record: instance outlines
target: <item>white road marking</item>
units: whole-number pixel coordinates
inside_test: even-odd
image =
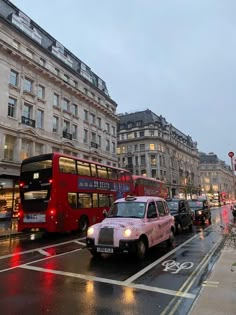
[[[51,256],[51,254],[46,251],[42,249],[38,249],[38,252],[43,255],[46,256]]]
[[[77,240],[73,241],[73,242],[83,246],[87,245],[86,244]]]
[[[219,284],[219,282],[217,281],[203,281],[202,286],[205,287],[210,287],[217,288]]]
[[[99,282],[108,284],[112,284],[122,286],[124,286],[124,281],[121,281],[104,278],[74,273],[61,271],[38,267],[34,266],[30,266],[26,263],[25,265],[18,266],[23,269],[34,270],[32,271],[44,272],[64,276],[82,279],[84,280],[91,281]],[[194,299],[196,296],[193,294],[177,291],[166,289],[139,284],[130,284],[125,286],[132,288],[154,292],[171,295],[174,296],[179,296],[187,298]]]
[[[147,272],[170,256],[182,247],[189,243],[190,242],[194,239],[200,236],[198,235],[200,234],[196,234],[185,242],[180,245],[169,252],[155,261],[154,262],[143,269],[129,278],[125,280],[125,285],[127,285],[132,282],[133,282]]]
[[[32,253],[36,251],[43,250],[49,248],[56,247],[64,245],[71,243],[76,242],[81,245],[83,245],[85,246],[86,244],[82,242],[80,243],[79,241],[84,239],[86,238],[81,238],[77,240],[72,240],[60,243],[48,245],[44,247],[37,248],[25,251],[23,251],[11,254],[0,256],[0,261],[1,259],[10,258],[16,256]]]

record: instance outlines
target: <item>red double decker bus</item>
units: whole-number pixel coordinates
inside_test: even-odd
[[[167,198],[168,196],[168,190],[164,181],[146,177],[144,176],[132,175],[133,182],[134,186],[134,195],[141,196],[154,196],[158,197]]]
[[[28,158],[22,161],[20,175],[20,200],[18,218],[18,231],[36,231],[43,230],[49,232],[64,232],[78,230],[85,231],[89,225],[99,222],[103,219],[103,210],[108,210],[113,201],[119,198],[124,197],[133,191],[133,184],[132,177],[129,171],[74,157],[58,153],[51,153]]]

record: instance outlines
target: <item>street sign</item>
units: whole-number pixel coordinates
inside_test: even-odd
[[[228,153],[228,155],[231,159],[234,155],[234,151],[233,153],[232,151]]]

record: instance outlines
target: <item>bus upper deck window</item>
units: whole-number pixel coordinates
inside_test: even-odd
[[[60,157],[59,162],[59,164],[60,172],[65,173],[76,174],[76,164],[74,159],[67,158],[63,157]]]

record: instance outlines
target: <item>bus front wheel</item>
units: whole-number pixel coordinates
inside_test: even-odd
[[[79,225],[78,223],[79,231],[81,232],[85,232],[87,229],[89,224],[87,216],[83,215],[79,220]]]

